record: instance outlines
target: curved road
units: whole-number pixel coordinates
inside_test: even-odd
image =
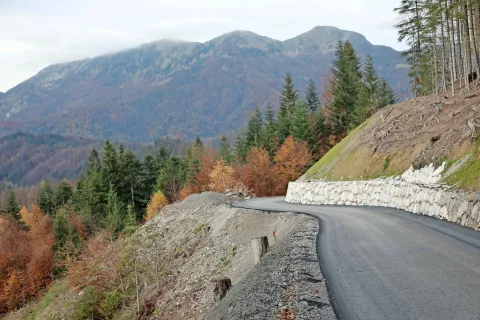
[[[317,250],[332,302],[339,319],[391,320],[424,319],[480,320],[480,233],[451,223],[394,209],[373,207],[346,207],[301,205],[285,203],[284,198],[260,198],[237,203],[233,206],[269,211],[305,213],[319,218],[320,230],[317,240]]]

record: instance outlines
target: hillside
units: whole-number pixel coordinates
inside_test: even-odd
[[[103,243],[101,234],[87,243],[83,258],[75,262],[78,272],[73,272],[64,279],[59,279],[37,301],[33,301],[22,308],[5,316],[4,320],[31,319],[84,319],[92,317],[98,319],[214,319],[204,315],[219,303],[215,300],[213,277],[229,276],[235,289],[239,288],[230,299],[243,300],[241,289],[267,293],[262,300],[257,298],[249,307],[259,309],[258,313],[273,318],[279,311],[278,305],[286,299],[287,293],[276,286],[272,286],[273,281],[278,281],[291,294],[312,295],[313,290],[320,293],[309,299],[321,302],[323,313],[333,315],[322,276],[317,267],[318,261],[311,258],[315,253],[316,221],[291,213],[266,215],[258,211],[230,207],[230,201],[225,195],[208,192],[191,196],[183,201],[166,207],[155,217],[139,229],[133,236]],[[271,249],[260,267],[254,269],[253,252],[250,239],[261,236],[268,236]],[[95,302],[89,304],[88,289],[93,289],[97,298]],[[118,299],[109,302],[110,313],[105,313],[109,295]],[[261,288],[259,283],[241,283],[250,278],[261,280]],[[135,316],[137,297],[140,303],[140,315]],[[284,268],[278,261],[288,260],[290,268]],[[132,253],[142,258],[134,266]],[[137,276],[140,292],[138,298],[135,291]],[[249,309],[245,307],[234,311],[235,315]],[[306,280],[302,274],[307,270],[312,273]],[[209,229],[206,235],[201,229],[205,227]],[[311,260],[309,270],[304,263]],[[243,319],[246,314],[231,319]],[[290,303],[296,305],[299,299]]]
[[[37,184],[43,180],[58,180],[74,178],[86,168],[88,157],[93,147],[99,147],[101,144],[95,141],[76,137],[66,137],[55,135],[40,136],[21,133],[17,133],[6,137],[0,138],[0,181],[8,181],[16,185],[28,186]]]
[[[303,92],[310,77],[315,80],[318,88],[322,87],[321,81],[328,73],[334,58],[334,51],[337,41],[350,40],[361,59],[369,54],[373,57],[378,73],[385,78],[401,97],[408,97],[407,66],[398,52],[388,47],[372,45],[363,35],[330,27],[318,27],[287,41],[279,41],[245,31],[236,31],[223,35],[204,43],[177,42],[163,40],[146,44],[130,50],[104,56],[50,66],[0,96],[0,118],[6,120],[0,124],[0,135],[21,131],[39,134],[57,134],[97,139],[114,138],[120,140],[142,142],[153,141],[155,137],[174,135],[182,138],[211,137],[234,131],[244,124],[249,112],[255,107],[277,102],[285,74],[291,73],[297,88]]]
[[[432,163],[437,166],[446,161],[448,169],[444,177],[445,182],[455,187],[470,190],[480,190],[480,173],[479,146],[478,133],[472,140],[468,122],[480,118],[480,91],[467,94],[459,94],[452,98],[431,96],[410,100],[386,107],[349,134],[346,138],[332,149],[304,175],[307,180],[321,179],[332,180],[349,180],[368,179],[386,175],[397,175],[402,173],[410,167],[420,168]]]

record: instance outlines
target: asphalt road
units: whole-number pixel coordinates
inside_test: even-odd
[[[320,230],[317,240],[317,251],[319,255],[321,268],[327,282],[330,298],[339,319],[391,320],[424,319],[480,320],[480,233],[455,224],[394,209],[372,207],[316,206],[291,204],[284,202],[284,198],[260,198],[237,203],[233,206],[260,210],[305,213],[319,218]]]

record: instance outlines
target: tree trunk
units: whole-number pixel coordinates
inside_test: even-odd
[[[214,293],[215,299],[217,302],[224,298],[229,290],[230,290],[232,286],[231,279],[227,277],[216,277],[209,280],[214,283],[215,283],[214,288]]]
[[[253,239],[251,240],[253,252],[255,265],[257,265],[260,261],[264,254],[268,251],[269,245],[268,241],[268,237],[264,236]]]
[[[450,30],[449,11],[447,1],[448,0],[445,0],[444,4],[445,12],[445,17],[447,29],[448,44],[450,53],[449,55],[450,61],[450,77],[452,96],[456,95],[455,94],[455,88],[454,84],[457,76],[456,77],[455,60],[456,60],[453,40],[454,42],[453,33],[452,36]]]
[[[472,56],[471,51],[470,34],[469,11],[467,4],[465,3],[463,7],[464,11],[464,36],[465,58],[465,85],[467,90],[470,90],[469,77],[472,71]]]

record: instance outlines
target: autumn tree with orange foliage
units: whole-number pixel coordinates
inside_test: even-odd
[[[283,195],[287,192],[288,182],[297,180],[303,173],[312,160],[312,156],[307,144],[302,141],[296,141],[293,137],[289,136],[280,148],[274,158],[275,163],[272,171],[275,178],[275,184],[274,195]]]
[[[25,216],[30,230],[26,232],[14,219],[5,219],[0,226],[0,313],[13,310],[25,304],[30,298],[34,297],[52,281],[51,276],[54,263],[53,251],[54,239],[52,232],[52,221],[50,217],[44,215],[38,211],[34,213],[28,213],[23,210]]]
[[[210,174],[215,164],[215,160],[217,153],[213,148],[204,146],[197,139],[196,145],[191,149],[189,157],[189,162],[190,178],[180,192],[180,199],[182,200],[194,193],[199,193],[208,190],[210,181]]]
[[[240,168],[239,177],[240,181],[250,190],[252,190],[255,195],[260,197],[271,195],[273,184],[273,178],[271,168],[271,164],[268,152],[263,148],[252,148],[248,153],[246,158],[247,162],[245,165]]]
[[[211,191],[220,192],[224,192],[229,189],[233,189],[235,187],[236,183],[234,175],[234,169],[230,166],[226,164],[225,160],[219,159],[215,164],[210,174],[210,180],[209,187]]]
[[[150,221],[160,210],[168,204],[168,200],[162,192],[158,191],[153,195],[147,206],[145,219],[146,221]]]

